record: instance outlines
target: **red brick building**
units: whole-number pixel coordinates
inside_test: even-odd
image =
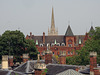
[[[40,56],[44,57],[44,51],[48,50],[47,49],[47,46],[50,45],[50,50],[52,50],[53,55],[59,55],[60,53],[60,51],[65,51],[66,52],[66,56],[72,56],[76,54],[77,54],[76,50],[80,50],[82,46],[83,47],[85,43],[85,41],[89,38],[89,34],[87,33],[84,35],[74,35],[70,26],[69,24],[68,27],[65,33],[65,35],[59,35],[57,34],[58,32],[55,28],[54,20],[53,7],[52,9],[52,13],[51,26],[50,31],[48,28],[48,35],[45,35],[44,31],[42,36],[39,35],[39,36],[32,35],[31,31],[29,36],[28,34],[26,37],[26,39],[33,39],[36,44],[36,46],[39,52],[40,52]],[[90,31],[94,29],[93,28],[92,25]],[[57,31],[57,33],[55,32]]]

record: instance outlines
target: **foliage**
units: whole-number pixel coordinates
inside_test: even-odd
[[[26,39],[27,47],[26,45],[27,50],[24,52],[29,53],[30,60],[31,59],[35,59],[36,61],[38,52],[35,45],[34,40],[28,39],[27,41]]]
[[[13,55],[14,57],[14,61],[17,62],[19,61],[20,62],[22,61],[22,57],[21,59],[22,54],[27,53],[29,53],[31,59],[32,57],[36,58],[37,56],[36,57],[37,51],[33,40],[26,40],[24,34],[21,32],[17,30],[15,31],[5,31],[0,38],[0,58],[1,60],[1,56],[4,55]]]
[[[96,27],[95,30],[90,32],[90,33],[94,34],[89,36],[91,38],[89,39],[88,39],[85,43],[84,47],[82,49],[77,51],[78,53],[78,55],[70,57],[68,57],[66,58],[66,62],[67,64],[80,65],[85,65],[89,64],[89,53],[93,51],[96,52],[97,52],[98,56],[97,57],[97,63],[99,63],[100,65],[100,27]]]
[[[42,73],[41,75],[43,75],[47,73],[48,69],[46,68]]]

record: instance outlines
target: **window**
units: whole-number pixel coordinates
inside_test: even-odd
[[[73,55],[73,52],[71,52],[71,55]]]
[[[44,52],[41,52],[41,55],[45,55]]]
[[[65,46],[65,43],[62,43],[61,46]]]
[[[40,47],[43,47],[43,45],[44,44],[40,43]]]
[[[68,47],[72,47],[72,44],[68,44]]]
[[[60,46],[60,43],[55,44],[58,46]]]
[[[54,51],[53,54],[54,56]]]
[[[70,51],[68,51],[68,55],[70,55]]]
[[[52,43],[51,46],[54,46],[56,44]]]

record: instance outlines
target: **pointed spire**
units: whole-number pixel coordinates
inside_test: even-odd
[[[69,24],[66,32],[65,35],[66,36],[74,36],[70,26]]]
[[[51,24],[51,28],[55,28],[54,17],[53,6],[52,9],[52,13]]]
[[[94,29],[92,25],[89,32],[92,31],[94,31]]]
[[[94,31],[95,31],[92,25],[89,32],[90,37],[91,36],[92,36]]]

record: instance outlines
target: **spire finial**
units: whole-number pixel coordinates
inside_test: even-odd
[[[54,20],[54,16],[53,5],[52,7],[52,13],[51,24],[51,28],[55,28]]]
[[[68,25],[70,25],[70,19],[68,22]]]
[[[91,26],[93,26],[93,22],[91,20]]]

